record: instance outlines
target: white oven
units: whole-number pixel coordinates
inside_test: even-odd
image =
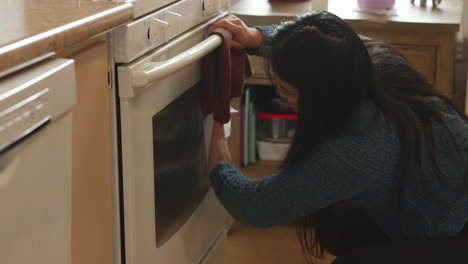
[[[134,17],[141,17],[141,16],[153,11],[161,8],[165,6],[174,2],[176,2],[179,0],[103,0],[106,1],[127,2],[131,3],[134,7]]]
[[[183,0],[131,23],[114,32],[114,59],[121,64],[116,64],[117,74],[120,159],[120,180],[122,263],[131,264],[187,264],[224,263],[225,220],[228,214],[217,199],[209,183],[208,161],[211,132],[213,121],[211,115],[203,115],[201,107],[202,58],[222,44],[219,36],[208,36],[207,28],[218,18],[222,16],[223,6],[229,6],[217,0]],[[218,6],[208,13],[206,6]],[[136,36],[144,43],[131,44],[137,42]]]

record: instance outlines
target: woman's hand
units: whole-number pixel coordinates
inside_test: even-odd
[[[214,122],[212,132],[210,155],[210,170],[218,164],[222,162],[231,162],[231,155],[228,146],[227,141],[225,137],[223,124]]]
[[[217,20],[209,29],[210,32],[217,28],[223,28],[231,32],[232,36],[232,40],[230,44],[232,48],[237,49],[242,49],[250,47],[254,48],[259,47],[263,44],[263,35],[258,29],[249,27],[241,20],[237,17],[233,15],[228,15],[224,17]]]

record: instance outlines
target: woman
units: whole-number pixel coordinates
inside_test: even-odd
[[[212,153],[213,168],[211,174],[212,185],[221,203],[238,220],[261,227],[294,222],[301,242],[308,256],[322,253],[324,249],[336,255],[373,244],[388,241],[461,236],[468,220],[468,120],[461,111],[456,110],[451,101],[435,91],[427,81],[399,54],[384,44],[361,38],[342,20],[327,12],[313,12],[276,26],[249,28],[235,16],[228,16],[214,24],[212,29],[221,27],[233,32],[233,48],[255,48],[247,50],[252,54],[267,56],[270,74],[279,94],[299,115],[295,136],[279,173],[259,180],[245,178],[234,165],[229,164],[228,152],[219,126],[215,126]]]

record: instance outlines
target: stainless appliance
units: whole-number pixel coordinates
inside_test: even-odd
[[[207,163],[213,117],[202,115],[200,103],[201,59],[222,44],[219,36],[208,36],[207,28],[228,9],[229,2],[225,0],[181,0],[156,10],[140,9],[157,1],[135,0],[134,4],[137,15],[146,14],[112,32],[112,56],[115,67],[112,74],[115,95],[116,153],[120,154],[117,162],[120,166],[115,186],[116,210],[120,208],[120,217],[116,216],[116,240],[121,240],[116,246],[122,254],[115,257],[123,263],[132,264],[168,263],[173,264],[224,263],[225,220],[228,215],[215,196],[209,184]]]

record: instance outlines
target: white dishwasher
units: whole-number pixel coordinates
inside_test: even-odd
[[[72,134],[71,109],[76,99],[76,86],[73,60],[55,59],[40,64],[14,74],[0,80],[0,264],[23,264],[30,263],[65,264],[70,263],[71,227],[71,184],[72,156],[71,152]]]

